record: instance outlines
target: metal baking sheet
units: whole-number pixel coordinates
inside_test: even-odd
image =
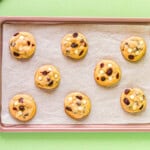
[[[1,131],[145,131],[149,130],[150,126],[148,122],[148,121],[141,124],[142,123],[135,122],[128,124],[124,122],[125,123],[119,123],[119,121],[115,123],[105,122],[99,122],[99,124],[96,123],[91,121],[87,122],[80,122],[80,125],[78,122],[66,123],[57,123],[51,124],[47,122],[47,123],[43,124],[39,124],[39,122],[38,121],[36,125],[36,122],[28,124],[8,124],[4,123],[1,115]],[[62,26],[66,24],[72,25],[73,26],[74,24],[78,24],[78,26],[86,24],[95,24],[104,26],[107,25],[110,27],[112,23],[112,25],[116,25],[124,27],[124,26],[129,25],[133,26],[136,25],[149,27],[149,19],[135,19],[137,18],[132,19],[128,19],[128,18],[124,19],[118,18],[114,19],[110,18],[43,18],[35,17],[31,18],[27,17],[20,18],[22,17],[3,17],[5,18],[1,18],[1,56],[2,58],[3,38],[2,40],[3,30],[4,24],[13,25],[18,24],[22,25],[26,24],[34,25],[34,24],[38,25],[42,24],[46,25],[50,24],[54,26],[55,25],[62,24]],[[5,94],[1,92],[1,96],[2,98],[2,94],[4,95]],[[1,87],[1,91],[3,91],[3,87]],[[133,28],[134,32],[136,29]],[[0,107],[3,108],[3,105]],[[148,29],[144,31],[148,31]],[[148,34],[147,32],[147,36],[149,36]]]

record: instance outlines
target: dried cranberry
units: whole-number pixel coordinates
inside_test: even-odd
[[[49,86],[53,85],[53,80],[52,80],[48,83],[48,87]]]
[[[75,39],[78,35],[78,33],[76,31],[74,34],[73,32],[73,36]]]
[[[44,75],[46,75],[50,72],[46,71],[40,72]]]
[[[104,63],[101,63],[100,66],[102,69],[104,67]]]
[[[128,58],[132,60],[133,58],[134,60],[134,56],[132,55],[128,55]]]
[[[107,69],[106,73],[109,77],[111,75],[113,71],[112,68],[108,68],[108,71]]]
[[[72,111],[71,107],[66,106],[65,109],[69,111]]]
[[[130,103],[130,102],[127,98],[123,98],[125,99],[123,100],[126,105],[129,105]]]
[[[24,111],[25,110],[24,106],[20,105],[19,108],[19,110]]]
[[[21,98],[23,97],[19,98],[19,102],[22,103],[23,103],[23,98]]]
[[[78,47],[78,44],[74,43],[73,44],[72,42],[71,47],[74,48]]]
[[[119,79],[119,73],[117,73],[116,76],[117,79]]]
[[[101,77],[101,81],[105,81],[106,78],[103,76]]]
[[[127,95],[130,91],[130,89],[125,89],[124,93]]]
[[[19,33],[18,32],[13,35],[16,36],[19,34]]]
[[[28,47],[30,45],[30,41],[27,41]]]
[[[76,98],[80,100],[84,99],[83,98],[82,96],[77,95]]]
[[[84,51],[82,50],[79,54],[80,57],[82,55]]]
[[[18,57],[19,55],[20,57],[20,54],[16,52],[13,52],[13,55]]]
[[[17,108],[15,107],[13,107],[13,110],[17,110]]]

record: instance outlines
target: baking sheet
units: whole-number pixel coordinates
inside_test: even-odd
[[[150,42],[149,37],[150,29],[150,25],[116,24],[60,24],[56,25],[16,24],[3,24],[3,36],[2,81],[2,107],[1,120],[3,124],[8,124],[12,125],[22,123],[13,119],[8,112],[8,104],[10,99],[17,93],[26,93],[30,94],[35,98],[37,105],[37,115],[30,121],[26,124],[115,124],[138,123],[150,123],[150,94],[149,96],[150,87],[149,83],[150,81],[149,74],[150,58],[149,60],[150,54],[149,50]],[[122,79],[116,87],[110,88],[104,88],[97,85],[94,80],[93,75],[93,71],[95,66],[99,60],[104,58],[113,59],[119,64],[122,70]],[[19,61],[12,57],[9,52],[8,42],[12,35],[19,31],[24,31],[31,32],[35,37],[37,43],[37,47],[35,55],[27,61]],[[63,102],[66,95],[73,91],[80,91],[87,94],[90,97],[92,105],[92,110],[88,118],[81,121],[77,121],[70,118],[65,114]],[[89,51],[85,58],[79,61],[73,61],[63,56],[60,49],[60,43],[63,36],[68,33],[72,33],[75,32],[82,32],[87,38],[89,46]],[[120,94],[126,87],[138,87],[144,90],[147,98],[147,108],[144,112],[137,115],[131,115],[123,111],[120,105]],[[48,93],[35,87],[34,82],[34,73],[37,68],[45,64],[53,64],[59,68],[61,75],[61,82],[59,87],[54,91]],[[121,55],[119,47],[122,40],[133,35],[142,36],[146,40],[147,46],[147,55],[137,64],[127,62]]]

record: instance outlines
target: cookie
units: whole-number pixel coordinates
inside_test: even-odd
[[[9,46],[11,54],[16,58],[19,59],[25,59],[29,58],[34,54],[36,47],[36,43],[34,38],[32,34],[27,32],[18,32],[17,34],[16,32],[10,40]]]
[[[35,85],[40,88],[44,89],[48,89],[51,90],[57,88],[60,82],[60,74],[58,70],[55,66],[51,65],[43,65],[45,66],[40,66],[42,67],[38,68],[35,74]]]
[[[127,88],[129,89],[125,89],[121,96],[120,100],[122,108],[127,112],[132,113],[137,113],[143,111],[146,107],[146,98],[143,91],[141,89],[135,88]]]
[[[15,95],[10,101],[9,106],[9,111],[12,116],[16,119],[24,122],[28,121],[34,117],[36,112],[36,105],[34,100],[32,96],[25,94],[19,94]]]
[[[87,41],[84,35],[80,33],[75,32],[75,33],[71,34],[67,34],[62,40],[61,45],[61,47],[63,55],[73,59],[79,59],[83,58],[86,54],[88,50],[88,46]]]
[[[97,84],[102,86],[107,87],[113,86],[119,82],[121,78],[121,70],[118,64],[115,62],[111,60],[104,59],[100,61],[96,66],[94,72],[94,78]]]
[[[134,62],[138,61],[145,55],[146,51],[146,44],[143,38],[139,37],[131,36],[133,37],[131,37],[127,39],[122,42],[120,47],[122,55],[123,55],[125,59],[131,62]]]
[[[73,92],[69,94],[68,94],[65,99],[64,101],[64,105],[66,114],[70,116],[72,118],[78,120],[78,119],[82,119],[89,115],[91,109],[91,105],[89,97],[84,94],[80,92]]]

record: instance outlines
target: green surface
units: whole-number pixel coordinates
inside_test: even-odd
[[[97,150],[127,150],[131,149],[138,150],[150,150],[150,133],[0,133],[0,150],[28,150],[32,149],[41,150],[58,150],[56,149],[63,150],[90,150],[88,149]],[[51,0],[3,0],[0,3],[0,15],[3,16],[86,16],[109,17],[150,17],[150,0],[117,0],[115,1],[109,0]]]

